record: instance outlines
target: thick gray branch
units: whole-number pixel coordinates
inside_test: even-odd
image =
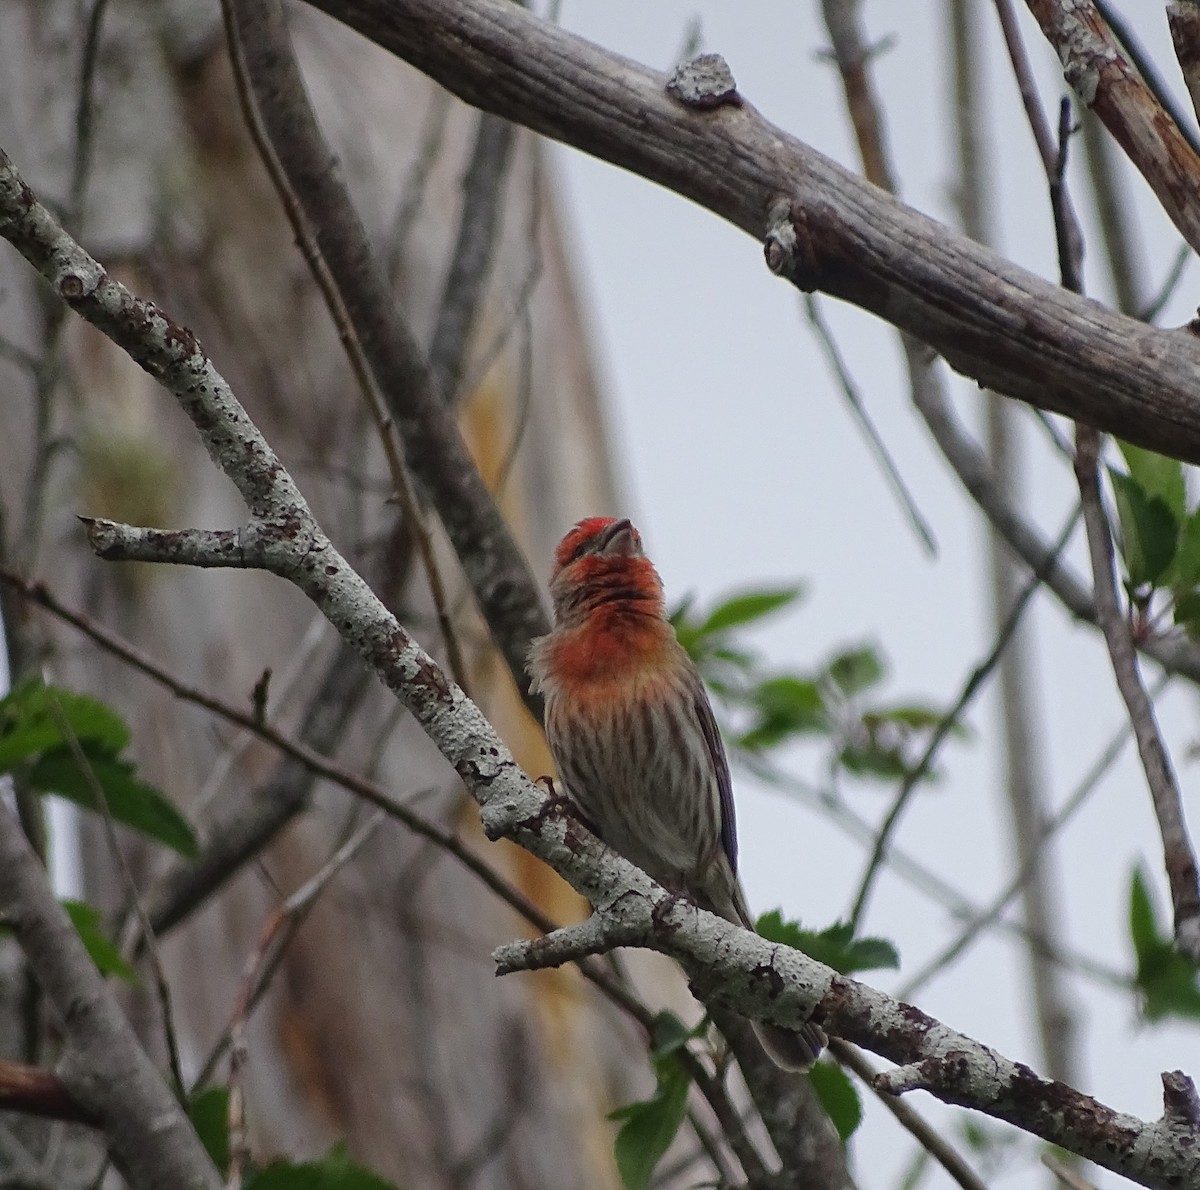
[[[956,370],[1001,393],[1088,422],[1153,450],[1200,463],[1200,344],[1190,332],[1154,329],[1067,292],[911,209],[769,123],[746,102],[698,112],[668,95],[665,77],[593,45],[502,0],[309,0],[421,69],[466,101],[644,176],[688,197],[762,241],[769,228],[772,203],[784,197],[797,242],[797,266],[785,274],[802,288],[819,289],[868,309],[933,346]]]

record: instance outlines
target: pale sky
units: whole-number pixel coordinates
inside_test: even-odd
[[[796,290],[769,275],[754,241],[681,198],[573,152],[558,151],[581,278],[590,301],[603,372],[613,399],[610,420],[628,503],[673,599],[693,590],[709,601],[736,584],[805,579],[810,598],[757,637],[773,664],[804,669],[847,643],[874,640],[892,662],[886,696],[949,703],[992,643],[984,596],[982,522],[910,408],[895,335],[871,316],[826,300],[824,310],[876,423],[940,544],[938,559],[928,560],[885,485],[806,326]],[[565,0],[560,17],[567,27],[643,63],[669,69],[694,15],[701,17],[702,49],[726,56],[743,96],[781,126],[849,167],[858,168],[836,72],[815,57],[825,43],[817,4]],[[1072,823],[1059,850],[1068,934],[1072,947],[1116,969],[1131,970],[1126,922],[1129,874],[1138,861],[1149,867],[1162,914],[1169,912],[1157,833],[1140,769],[1129,751]],[[904,199],[935,217],[950,220],[951,150],[943,4],[879,0],[862,6],[871,37],[897,39],[874,65]],[[1011,875],[1006,814],[1000,802],[996,703],[990,689],[967,716],[974,736],[944,751],[946,779],[911,804],[898,841],[976,903],[986,903]],[[756,912],[778,905],[815,927],[846,913],[862,868],[864,852],[823,816],[741,775],[737,779],[743,879]],[[1039,667],[1035,706],[1045,729],[1044,776],[1051,806],[1061,804],[1124,720],[1099,634],[1070,624],[1049,596],[1039,596],[1032,618]],[[1161,1115],[1160,1071],[1182,1067],[1200,1077],[1200,1028],[1173,1026],[1138,1029],[1130,997],[1073,974],[1068,985],[1079,1015],[1083,1090],[1145,1119]],[[1058,277],[1045,185],[987,2],[979,3],[990,40],[985,58],[999,249],[1045,277]],[[1013,944],[991,936],[918,996],[920,1008],[1040,1069],[1023,965]],[[888,989],[897,987],[954,932],[948,913],[894,877],[887,877],[872,903],[867,928],[897,942],[903,970],[869,977]],[[1031,507],[1047,539],[1055,538],[1075,499],[1074,480],[1031,417],[1026,419]],[[864,1190],[895,1186],[914,1150],[883,1110],[869,1103],[867,1121],[856,1140],[857,1172]],[[1162,720],[1196,827],[1195,696],[1179,683],[1160,703]],[[1141,214],[1148,284],[1157,288],[1180,242],[1143,183],[1132,175],[1126,192]],[[1122,6],[1174,86],[1179,81],[1160,4],[1128,0]],[[1056,60],[1020,4],[1027,44],[1044,79],[1043,101],[1054,111],[1064,89]],[[1008,1190],[1046,1186],[1049,1175],[1030,1160],[1028,1155],[988,1183]],[[1074,191],[1093,250],[1088,292],[1107,297],[1086,190],[1078,180]],[[1197,307],[1200,272],[1190,271],[1162,322],[1181,325]],[[854,808],[876,819],[891,803],[889,787],[845,786]],[[980,403],[974,385],[954,380],[955,404],[974,425]],[[819,756],[799,752],[794,769],[815,782],[821,775]],[[912,1102],[932,1118],[942,1116],[939,1105],[921,1093]],[[1079,538],[1070,555],[1082,573],[1087,565]],[[1101,1188],[1126,1184],[1098,1171]],[[939,1169],[923,1185],[950,1185]]]

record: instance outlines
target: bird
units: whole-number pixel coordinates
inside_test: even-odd
[[[567,798],[599,838],[658,882],[732,923],[755,930],[737,873],[737,840],[730,769],[714,712],[699,671],[677,638],[666,609],[663,584],[630,519],[591,516],[576,523],[557,545],[549,586],[554,618],[552,632],[533,641],[527,664],[534,689],[544,696],[546,738]],[[810,1067],[828,1041],[822,1029],[810,1021],[795,1030],[753,1022],[761,1043],[778,1066],[797,1071]]]

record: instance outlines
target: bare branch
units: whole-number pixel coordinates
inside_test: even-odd
[[[1173,43],[1185,84],[1198,119],[1200,119],[1200,11],[1192,0],[1172,0],[1167,6],[1167,17]]]
[[[1032,598],[1042,581],[1042,574],[1036,571],[1027,580],[997,632],[991,649],[969,674],[955,703],[936,725],[922,754],[901,782],[893,801],[879,828],[875,843],[861,879],[850,917],[855,928],[861,920],[876,879],[880,872],[900,817],[921,780],[927,775],[941,746],[960,722],[966,709],[996,669]],[[1052,555],[1055,559],[1064,548],[1077,520],[1073,515],[1066,525]]]
[[[461,687],[467,688],[466,671],[461,649],[449,615],[445,587],[423,515],[414,494],[406,466],[397,449],[394,432],[353,325],[301,205],[284,172],[254,100],[233,11],[233,0],[220,0],[236,88],[246,123],[261,159],[278,194],[301,251],[337,329],[363,402],[374,424],[387,463],[395,495],[408,522],[422,562],[445,647],[450,670]]]
[[[465,0],[450,7],[439,0],[316,0],[319,6],[429,74],[462,98],[658,182],[722,216],[761,241],[771,224],[769,212],[778,199],[786,200],[799,252],[799,267],[785,275],[803,289],[820,289],[877,313],[935,348],[953,367],[994,390],[1046,409],[1091,421],[1145,447],[1191,461],[1200,461],[1200,345],[1186,332],[1159,331],[1069,294],[890,198],[772,125],[745,102],[701,113],[670,98],[662,76],[592,45],[503,0]]]
[[[468,343],[488,276],[500,218],[502,192],[516,132],[515,126],[503,117],[481,114],[469,164],[462,186],[463,201],[458,234],[445,280],[429,355],[429,366],[436,386],[452,407],[465,395],[461,388]]]
[[[840,1064],[850,1069],[880,1100],[896,1119],[946,1171],[953,1180],[965,1190],[987,1190],[986,1185],[949,1141],[939,1133],[904,1099],[880,1093],[875,1081],[877,1073],[874,1066],[861,1051],[837,1038],[830,1038],[830,1051]]]
[[[874,423],[815,297],[811,293],[803,296],[805,313],[868,449],[875,459],[905,518],[930,557],[937,557],[938,547],[932,528],[918,506],[886,444]]]
[[[1160,74],[1154,60],[1140,41],[1133,27],[1111,0],[1093,0],[1097,10],[1109,27],[1113,35],[1157,101],[1168,114],[1195,153],[1200,154],[1200,138],[1170,88]]]
[[[237,0],[233,5],[248,72],[264,124],[290,185],[303,206],[401,440],[410,469],[429,496],[455,550],[489,628],[528,704],[540,720],[540,699],[530,693],[525,664],[529,640],[550,630],[536,582],[475,465],[425,359],[397,311],[394,294],[341,180],[335,158],[322,137],[295,62],[278,0]]]
[[[68,1047],[55,1073],[83,1113],[91,1115],[104,1132],[115,1159],[135,1190],[155,1190],[166,1185],[186,1190],[219,1190],[222,1182],[179,1104],[142,1049],[134,1031],[113,998],[60,903],[54,898],[46,873],[12,813],[0,801],[0,917],[11,925],[44,993],[55,1008],[68,1038]]]
[[[1164,863],[1172,898],[1176,944],[1181,952],[1200,964],[1200,875],[1185,820],[1179,788],[1157,725],[1155,714],[1140,676],[1129,625],[1118,600],[1111,533],[1103,507],[1099,483],[1099,434],[1088,426],[1077,427],[1076,473],[1081,495],[1090,556],[1095,580],[1095,594],[1098,617],[1108,648],[1117,685],[1128,710],[1159,827],[1164,853]]]
[[[1095,112],[1151,187],[1169,217],[1192,248],[1200,251],[1200,204],[1196,200],[1196,180],[1200,173],[1200,158],[1126,56],[1095,4],[1088,0],[1027,0],[1028,5],[1063,64],[1065,78],[1084,106]]]
[[[0,1112],[9,1111],[46,1118],[85,1124],[95,1127],[101,1127],[99,1118],[77,1101],[62,1081],[51,1070],[0,1059]]]

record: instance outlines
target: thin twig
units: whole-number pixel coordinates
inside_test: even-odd
[[[452,674],[464,691],[469,689],[461,648],[449,614],[445,586],[425,520],[412,488],[407,467],[396,444],[393,427],[340,292],[322,254],[311,224],[286,174],[256,102],[234,11],[234,0],[220,0],[237,93],[249,132],[276,190],[301,251],[326,304],[350,364],[360,394],[376,428],[397,499],[410,526],[425,572]]]
[[[1072,1167],[1052,1153],[1044,1152],[1040,1159],[1043,1165],[1052,1172],[1059,1181],[1070,1190],[1097,1190],[1093,1183],[1087,1181]]]
[[[1133,731],[1127,721],[1110,741],[1095,762],[1055,813],[1040,830],[1035,848],[1020,866],[1010,881],[985,909],[967,918],[958,935],[896,991],[897,999],[909,1001],[939,972],[945,969],[988,929],[997,922],[1010,902],[1017,894],[1038,862],[1045,844],[1066,825],[1096,789],[1102,779],[1118,758]],[[1163,675],[1149,697],[1155,700],[1170,681],[1170,675]],[[1032,935],[1029,942],[1040,948],[1039,940]]]
[[[1073,292],[1082,293],[1082,273],[1083,251],[1081,240],[1070,234],[1071,214],[1069,198],[1066,188],[1066,170],[1072,125],[1072,105],[1069,97],[1063,96],[1059,106],[1057,151],[1048,180],[1062,285]]]
[[[1155,322],[1175,293],[1187,266],[1195,256],[1189,245],[1183,243],[1178,248],[1168,271],[1158,291],[1137,314],[1138,319],[1151,323]]]
[[[1098,619],[1106,641],[1117,685],[1129,713],[1162,839],[1164,862],[1173,904],[1175,941],[1179,951],[1200,963],[1200,889],[1196,859],[1186,825],[1180,792],[1151,704],[1141,679],[1128,621],[1121,609],[1117,592],[1112,539],[1101,498],[1099,475],[1100,435],[1093,427],[1077,424],[1076,474],[1081,496],[1090,557],[1095,578],[1095,593]]]
[[[529,565],[482,479],[419,347],[402,319],[386,275],[377,260],[313,112],[293,53],[280,0],[226,0],[235,15],[250,81],[269,140],[310,225],[399,436],[409,466],[441,520],[488,626],[527,705],[540,721],[543,703],[530,689],[526,661],[529,639],[549,632],[549,620]]]
[[[94,0],[84,31],[79,90],[75,115],[75,140],[68,196],[67,223],[79,233],[83,219],[86,190],[92,159],[95,118],[94,90],[100,38],[109,0]]]
[[[0,581],[17,587],[31,600],[79,630],[104,649],[169,690],[176,697],[200,707],[255,735],[313,772],[382,809],[417,834],[450,853],[515,910],[547,933],[556,925],[451,833],[429,822],[378,785],[295,740],[268,723],[204,691],[180,681],[157,662],[98,623],[61,603],[43,584],[32,582],[0,567]]]
[[[457,237],[449,264],[429,353],[429,367],[445,401],[452,406],[457,404],[470,333],[474,327],[495,251],[502,207],[503,187],[516,136],[516,126],[501,117],[480,113],[476,137],[462,187],[463,201]]]
[[[519,374],[517,393],[517,409],[513,424],[512,435],[496,473],[495,491],[498,497],[503,495],[513,471],[529,422],[533,401],[533,358],[532,339],[533,331],[530,313],[527,307],[518,316],[519,342],[518,348]]]
[[[1116,580],[1112,535],[1103,506],[1099,474],[1101,435],[1095,428],[1077,421],[1075,466],[1093,575],[1097,619],[1105,639],[1116,681],[1131,721],[1159,827],[1164,853],[1164,863],[1172,898],[1176,947],[1195,962],[1200,962],[1200,873],[1187,829],[1179,787],[1140,673],[1129,622],[1121,609]],[[1064,99],[1060,112],[1058,152],[1050,189],[1056,225],[1064,218],[1063,194],[1070,121],[1069,100]],[[1059,256],[1063,286],[1079,293],[1083,289],[1080,259],[1065,251]]]
[[[38,357],[12,341],[5,336],[0,335],[0,359],[4,359],[25,371],[31,374],[35,374],[40,364]]]
[[[1043,113],[1032,71],[1011,0],[994,0],[996,10],[1026,116],[1049,184],[1053,182],[1058,154],[1058,150],[1053,133]],[[1064,196],[1062,202],[1062,225],[1057,230],[1058,235],[1067,239],[1069,255],[1076,259],[1082,252],[1082,234],[1077,216],[1070,204],[1069,196]]]
[[[408,236],[423,204],[430,176],[440,151],[452,102],[450,94],[442,89],[433,89],[430,93],[430,102],[414,163],[407,173],[388,238],[387,271],[390,278],[397,282]]]
[[[906,520],[930,557],[937,557],[938,547],[932,528],[918,507],[885,443],[870,416],[857,385],[823,316],[818,302],[814,294],[804,294],[803,304],[807,317],[870,452],[883,473],[885,480],[900,506]]]
[[[173,1088],[182,1103],[186,1097],[171,994],[157,941],[146,914],[133,873],[118,839],[107,795],[90,762],[57,697],[51,692],[49,709],[59,731],[66,743],[79,772],[90,791],[99,811],[110,853],[115,861],[141,926],[154,981],[163,1027]]]
[[[928,772],[942,744],[959,723],[967,707],[995,669],[1034,594],[1044,581],[1044,571],[1039,570],[1030,575],[998,633],[989,652],[969,675],[954,705],[938,722],[921,756],[904,778],[889,810],[880,826],[872,852],[861,879],[849,920],[857,930],[875,881],[880,872],[898,821],[916,787]],[[1078,518],[1074,513],[1067,522],[1052,552],[1054,560],[1064,550]]]
[[[321,894],[371,837],[385,817],[383,811],[376,811],[358,831],[335,851],[321,868],[271,913],[264,925],[257,945],[245,964],[239,992],[227,1032],[229,1039],[230,1064],[228,1085],[229,1163],[226,1190],[240,1190],[249,1159],[242,1074],[248,1055],[246,1028],[252,1005],[267,984],[260,977],[270,955],[284,949]]]
[[[987,1186],[950,1142],[933,1128],[911,1105],[908,1100],[880,1092],[876,1089],[875,1078],[877,1071],[872,1062],[855,1046],[836,1038],[831,1038],[829,1048],[831,1053],[841,1065],[848,1067],[893,1115],[899,1124],[909,1132],[963,1190],[987,1190]]]

